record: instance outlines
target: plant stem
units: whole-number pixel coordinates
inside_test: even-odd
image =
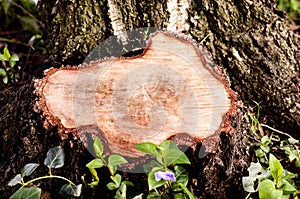
[[[22,188],[30,184],[31,183],[32,183],[39,180],[52,178],[56,178],[64,180],[68,182],[73,185],[75,185],[73,182],[66,178],[61,176],[51,175],[47,176],[44,176],[36,178],[33,179],[23,184]]]

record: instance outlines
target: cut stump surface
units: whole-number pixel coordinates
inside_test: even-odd
[[[235,93],[230,90],[228,83],[222,74],[221,68],[212,69],[208,64],[204,53],[191,42],[187,40],[166,32],[157,32],[150,37],[148,44],[142,55],[128,58],[116,58],[94,62],[77,67],[64,67],[57,69],[51,68],[45,72],[45,77],[37,81],[36,88],[37,93],[40,97],[37,103],[39,109],[43,111],[47,121],[44,127],[58,125],[61,137],[65,137],[67,132],[71,132],[80,137],[79,129],[84,126],[85,132],[89,132],[88,127],[96,127],[105,139],[111,152],[131,157],[138,157],[142,154],[135,149],[135,144],[143,142],[152,142],[158,144],[177,135],[186,135],[198,142],[218,132],[223,128],[228,128],[230,115],[234,114],[236,98]]]

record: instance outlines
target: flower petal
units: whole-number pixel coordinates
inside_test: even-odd
[[[160,181],[161,179],[166,180],[170,180],[174,182],[176,181],[176,178],[174,173],[169,171],[161,172],[163,171],[159,171],[154,173],[156,182],[157,181]]]

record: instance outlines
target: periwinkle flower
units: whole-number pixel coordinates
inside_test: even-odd
[[[176,181],[176,178],[174,173],[169,171],[161,172],[163,171],[158,171],[154,173],[155,177],[156,182],[157,181],[160,181],[161,179],[166,180],[170,180],[174,182]]]

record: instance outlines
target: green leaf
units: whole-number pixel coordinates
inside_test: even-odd
[[[249,176],[245,177],[242,177],[242,184],[245,191],[248,192],[252,193],[257,192],[259,186],[259,182],[257,177]]]
[[[16,64],[16,62],[15,61],[11,61],[10,59],[9,64],[10,68],[12,68],[13,70],[13,68]]]
[[[23,168],[21,172],[22,177],[31,175],[36,169],[39,165],[40,164],[34,163],[28,163],[30,164],[26,164]]]
[[[6,71],[2,68],[0,68],[0,76],[2,76],[6,77],[7,75]]]
[[[277,190],[275,187],[275,186],[274,182],[268,179],[261,181],[259,188],[259,198],[262,199],[282,199],[284,198],[282,190]]]
[[[111,182],[110,182],[106,185],[109,190],[113,190],[118,189],[117,185],[115,183]]]
[[[290,156],[288,156],[290,161],[292,162],[294,160],[300,160],[299,155],[299,151],[294,149],[293,150],[292,149],[288,155]]]
[[[59,168],[63,166],[64,164],[64,160],[65,156],[63,150],[64,149],[60,146],[56,146],[58,147],[51,148],[47,153],[47,157],[45,158],[44,163],[47,167],[52,168]]]
[[[173,164],[190,164],[190,162],[186,155],[181,151],[177,149],[170,149],[165,152],[165,162],[166,166],[169,166]]]
[[[147,199],[170,199],[170,197],[168,195],[164,194],[160,195],[159,193],[155,192],[151,192],[147,195]]]
[[[102,157],[104,150],[102,143],[98,137],[96,137],[95,142],[94,140],[93,146],[96,156],[101,157]]]
[[[265,154],[262,149],[258,149],[256,150],[255,151],[255,155],[260,158],[264,157]]]
[[[265,146],[269,145],[271,142],[271,141],[268,136],[263,136],[261,139],[261,144]]]
[[[173,194],[173,197],[177,199],[177,198],[180,199],[189,199],[189,197],[186,193],[176,192]]]
[[[157,162],[157,161],[152,160],[147,163],[143,165],[144,171],[145,173],[149,173],[154,167],[161,168],[163,170],[164,167],[163,164]]]
[[[270,147],[269,146],[265,146],[261,145],[260,147],[265,153],[269,153],[270,151]]]
[[[14,62],[19,61],[19,57],[15,54],[13,54],[10,59],[10,61],[16,61]]]
[[[181,183],[179,183],[179,184],[187,195],[189,196],[189,199],[197,199],[186,187],[186,186]]]
[[[3,83],[7,84],[8,82],[8,77],[7,76],[3,78]]]
[[[293,138],[289,138],[288,141],[289,143],[293,145],[299,143],[299,140],[297,140]]]
[[[179,150],[178,146],[172,141],[171,140],[167,140],[165,141],[158,146],[163,149],[164,149],[164,150],[175,149]]]
[[[113,154],[114,155],[110,155],[108,159],[108,165],[111,166],[117,166],[119,165],[128,163],[128,161],[123,157],[119,155]]]
[[[3,51],[3,54],[7,61],[8,60],[9,60],[11,56],[9,51],[6,46]]]
[[[298,160],[295,162],[295,166],[299,168],[300,166],[300,160]]]
[[[18,184],[21,184],[22,175],[21,174],[17,174],[14,178],[9,181],[8,186],[14,186]]]
[[[72,196],[79,197],[81,194],[82,188],[82,184],[75,186],[77,185],[70,184],[66,184],[62,186],[59,192],[61,195],[66,196]]]
[[[115,166],[107,165],[108,168],[111,175],[114,175],[115,174],[117,170],[117,166]]]
[[[93,182],[89,183],[88,185],[92,187],[97,186],[99,182],[99,178],[97,174],[97,171],[93,168],[89,168],[90,173],[92,174]]]
[[[149,189],[150,191],[161,186],[168,183],[167,182],[167,181],[164,180],[156,181],[155,177],[154,173],[155,175],[155,172],[160,171],[164,171],[159,168],[153,168],[151,172],[149,173],[148,178],[148,183]]]
[[[117,175],[109,177],[113,180],[113,181],[117,187],[118,189],[120,187],[122,178],[120,174],[115,174]]]
[[[91,168],[100,168],[104,166],[105,165],[101,159],[93,159],[93,160],[89,162],[86,166],[86,167]]]
[[[158,155],[157,147],[158,146],[153,143],[149,142],[142,142],[144,143],[140,143],[136,145],[136,149],[138,149],[138,150],[147,154]]]
[[[283,173],[281,177],[280,176],[280,180],[284,180],[288,179],[297,178],[298,175],[293,173],[286,170],[283,170]]]
[[[274,155],[270,154],[269,158],[269,162],[270,172],[272,176],[277,182],[280,177],[281,177],[283,172],[283,168],[280,162],[279,161]]]
[[[8,61],[8,59],[3,55],[5,54],[0,54],[0,60],[3,61]]]
[[[189,177],[188,173],[184,167],[178,166],[176,165],[174,168],[176,180],[177,183],[180,183],[184,185],[185,186],[187,186],[188,185]]]
[[[249,173],[249,176],[255,176],[262,171],[263,168],[262,167],[260,163],[258,161],[257,163],[251,162],[250,167],[247,169]]]
[[[143,195],[145,194],[142,193],[138,195],[133,198],[134,199],[143,199]]]
[[[30,188],[22,188],[16,191],[9,199],[39,199],[41,195],[41,190],[40,188],[32,187]]]
[[[292,194],[298,190],[286,180],[285,179],[281,187],[279,188],[283,190],[283,194],[285,195],[289,195]]]
[[[134,185],[132,182],[128,181],[124,181],[120,184],[123,184],[129,186],[134,186]]]

